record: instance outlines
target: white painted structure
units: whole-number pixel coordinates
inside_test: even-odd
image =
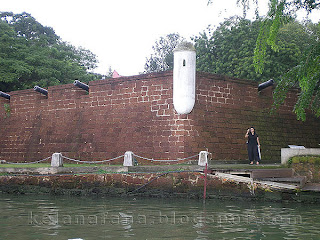
[[[320,155],[320,148],[281,148],[281,164],[286,164],[291,157],[295,156],[312,155]]]
[[[177,46],[174,50],[174,57],[173,80],[173,101],[174,107],[178,114],[189,114],[193,109],[195,103],[196,83],[196,51],[193,45],[187,42],[183,42]]]

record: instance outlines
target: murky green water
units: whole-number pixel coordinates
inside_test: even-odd
[[[7,195],[0,195],[1,216],[0,223],[0,239],[60,239],[82,239],[86,240],[97,239],[305,239],[320,239],[320,205],[288,204],[209,200],[204,206],[201,200],[173,199],[139,199],[130,198],[126,199],[69,197],[63,196]]]

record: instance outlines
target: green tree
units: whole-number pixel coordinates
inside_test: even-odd
[[[164,71],[168,70],[173,69],[173,51],[176,46],[184,40],[183,36],[182,38],[178,33],[172,33],[167,35],[164,37],[159,37],[161,38],[157,41],[156,41],[154,46],[152,46],[153,52],[149,58],[147,58],[145,65],[145,71],[146,73],[151,72],[155,72]]]
[[[113,74],[113,70],[111,66],[109,66],[108,71],[105,77],[108,78],[112,78]]]
[[[320,23],[314,25],[309,22],[306,24],[310,38],[314,40],[308,43],[308,46],[304,52],[302,52],[302,57],[297,65],[293,67],[281,76],[278,76],[278,83],[274,93],[274,109],[277,109],[285,100],[288,90],[293,87],[298,87],[300,91],[297,101],[293,110],[297,114],[297,119],[305,121],[306,117],[306,110],[310,109],[318,117],[320,117],[320,40]],[[264,20],[258,36],[255,51],[255,56],[254,60],[256,71],[262,73],[266,67],[265,65],[266,59],[266,47],[270,46],[275,52],[279,52],[279,30],[293,19],[297,11],[303,9],[309,12],[313,11],[315,9],[320,9],[320,2],[313,0],[302,0],[292,1],[284,0],[280,1],[274,0],[270,0],[268,16]]]
[[[314,41],[308,45],[306,51],[302,52],[299,63],[288,71],[283,75],[279,77],[276,88],[274,92],[274,110],[276,110],[285,100],[288,91],[292,88],[298,88],[300,92],[299,91],[298,99],[293,110],[297,114],[297,119],[302,120],[306,120],[306,112],[308,109],[312,111],[315,115],[315,116],[320,117],[320,47],[319,41],[320,37],[320,24],[316,25],[309,23],[309,33],[314,39]]]
[[[306,117],[306,111],[310,110],[314,113],[316,117],[320,117],[320,48],[319,27],[320,23],[313,25],[309,24],[306,25],[308,29],[309,38],[313,38],[313,42],[309,44],[305,51],[301,53],[301,57],[298,64],[290,69],[286,73],[273,77],[278,82],[274,94],[274,111],[283,103],[290,88],[295,87],[300,90],[297,101],[293,110],[297,114],[297,119],[305,121]],[[298,11],[303,10],[308,14],[315,10],[320,10],[320,0],[269,0],[269,7],[267,16],[263,18],[256,44],[254,52],[254,64],[256,72],[261,73],[265,72],[268,68],[267,63],[267,50],[269,46],[275,52],[279,52],[281,45],[279,41],[280,28],[294,20]],[[242,4],[244,15],[253,2],[258,16],[258,0],[238,0],[237,2]],[[213,0],[208,0],[208,4],[212,4]]]
[[[94,80],[101,77],[100,75],[88,72],[95,68],[97,63],[96,56],[88,50],[81,48],[77,48],[63,41],[57,36],[52,28],[43,26],[38,22],[28,13],[16,14],[4,12],[0,14],[0,89],[3,91],[9,91],[21,89],[31,88],[35,85],[39,85],[43,87],[47,87],[51,85],[70,83],[77,79],[84,81]]]
[[[233,76],[241,78],[256,80],[261,80],[261,74],[254,74],[253,61],[252,63],[253,55],[253,51],[251,50],[255,43],[255,38],[257,35],[259,27],[257,22],[253,23],[247,20],[237,17],[231,17],[223,22],[215,31],[209,27],[202,33],[200,35],[193,38],[197,52],[197,70],[202,71]]]
[[[238,17],[231,17],[223,22],[214,32],[210,27],[204,32],[194,38],[195,46],[197,50],[197,70],[232,76],[245,79],[249,79],[257,81],[265,81],[281,75],[300,62],[298,60],[302,52],[306,47],[306,42],[310,41],[309,36],[305,31],[305,27],[297,22],[293,22],[280,30],[279,48],[279,52],[273,52],[270,47],[266,51],[266,71],[262,74],[255,72],[254,61],[254,49],[261,24],[260,20],[253,21]]]

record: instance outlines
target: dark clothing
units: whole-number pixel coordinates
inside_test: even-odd
[[[258,144],[257,140],[258,136],[257,134],[252,135],[251,132],[249,132],[248,137],[247,148],[248,146],[248,153],[249,161],[251,162],[255,161],[259,162],[260,160],[258,150]]]
[[[258,144],[257,140],[258,136],[256,133],[253,135],[252,134],[250,131],[248,134],[248,145],[253,145],[257,146]]]

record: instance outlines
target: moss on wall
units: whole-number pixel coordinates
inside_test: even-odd
[[[307,180],[310,182],[316,183],[320,183],[320,156],[296,156],[291,158],[290,158],[288,162],[289,167],[292,167],[298,175],[303,175],[307,176]]]

